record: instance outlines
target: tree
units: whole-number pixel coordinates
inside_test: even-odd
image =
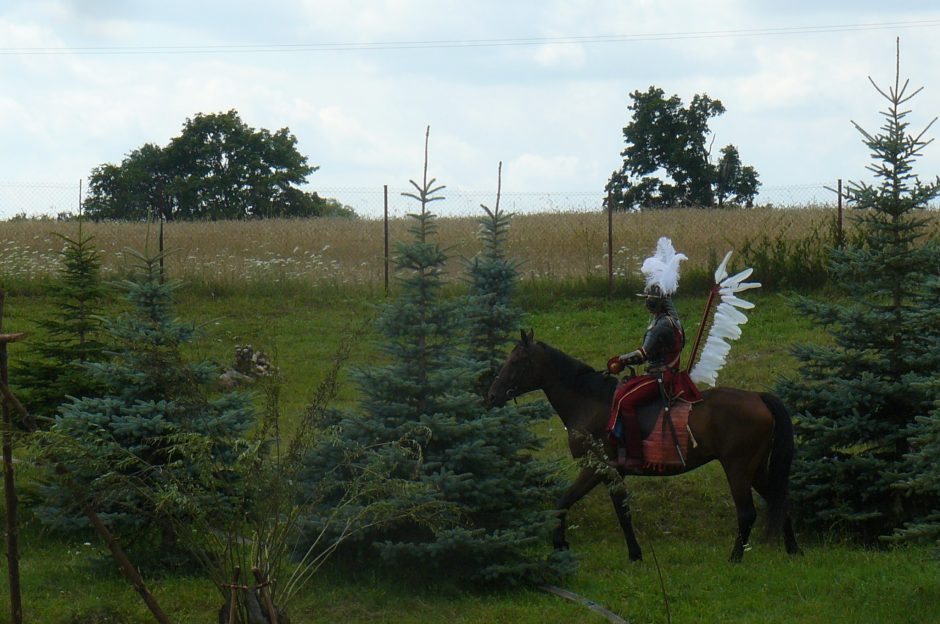
[[[627,145],[621,155],[624,159],[622,167],[613,173],[605,189],[616,210],[631,210],[685,206],[713,207],[722,204],[730,197],[737,203],[750,205],[757,193],[760,183],[753,167],[742,165],[736,146],[729,145],[722,149],[722,156],[717,166],[711,163],[708,121],[724,113],[725,109],[721,102],[703,94],[696,94],[687,108],[676,94],[665,99],[663,89],[652,86],[645,92],[635,91],[630,94],[632,119],[622,132]]]
[[[468,279],[470,286],[468,310],[470,358],[481,365],[481,372],[474,388],[477,395],[484,396],[498,373],[505,356],[507,343],[516,333],[521,326],[522,312],[513,302],[518,274],[517,263],[506,257],[504,250],[513,215],[500,210],[499,203],[501,184],[501,162],[495,210],[481,204],[486,216],[479,219],[479,236],[483,244],[483,251],[468,263]]]
[[[797,307],[829,333],[830,339],[793,350],[801,365],[801,378],[780,380],[778,390],[797,412],[795,431],[800,445],[793,471],[793,497],[802,521],[812,528],[843,531],[869,542],[890,533],[927,509],[937,509],[936,490],[898,489],[899,478],[913,479],[922,467],[910,459],[925,448],[923,439],[936,424],[937,378],[940,373],[940,288],[936,287],[940,265],[940,244],[923,240],[929,231],[922,213],[928,202],[940,195],[940,179],[922,184],[911,167],[926,145],[923,132],[909,135],[906,103],[920,91],[908,92],[908,82],[899,83],[899,69],[893,86],[887,90],[874,86],[888,103],[880,133],[871,134],[855,123],[871,153],[876,184],[851,183],[849,189],[859,236],[843,249],[832,250],[830,269],[833,283],[843,287],[848,297],[834,301],[800,300]]]
[[[160,280],[159,257],[137,256],[141,264],[136,274],[123,284],[130,311],[103,323],[113,349],[113,358],[84,363],[85,371],[102,389],[98,394],[72,398],[62,406],[55,423],[42,438],[42,451],[52,466],[61,464],[68,470],[72,485],[87,494],[113,533],[139,547],[157,539],[161,558],[175,555],[177,538],[172,510],[157,508],[155,492],[165,486],[165,474],[187,470],[172,450],[182,439],[202,447],[218,473],[231,477],[230,468],[236,458],[240,438],[254,422],[254,412],[247,395],[231,392],[213,396],[218,367],[207,361],[189,362],[183,350],[195,337],[195,327],[172,317],[173,292],[179,284]],[[78,530],[86,524],[71,507],[70,488],[54,483],[45,491],[46,506],[36,510],[45,523],[62,530]],[[216,513],[225,514],[224,495],[214,491],[206,495]]]
[[[504,561],[503,568],[489,573],[494,578],[513,581],[552,576],[561,576],[574,570],[574,561],[565,552],[554,553],[547,559],[540,558],[532,547],[544,542],[545,534],[559,522],[554,512],[546,509],[546,502],[555,499],[563,490],[557,466],[534,457],[543,447],[543,441],[533,433],[533,423],[553,417],[553,411],[545,401],[530,401],[519,404],[512,402],[486,412],[486,437],[481,441],[495,449],[475,472],[476,491],[490,499],[486,506],[487,525],[499,528],[498,539],[491,538],[492,558]],[[523,314],[513,300],[518,278],[517,263],[506,256],[505,248],[513,214],[500,211],[501,167],[500,162],[495,209],[481,204],[484,214],[479,220],[483,250],[467,265],[470,288],[466,307],[469,332],[469,357],[479,371],[473,390],[476,397],[484,397],[499,371],[509,345],[519,330]]]
[[[548,543],[548,535],[557,518],[542,504],[557,482],[552,471],[530,455],[538,447],[525,422],[508,423],[509,412],[487,413],[481,397],[471,392],[483,366],[467,357],[465,300],[443,297],[445,254],[433,239],[436,216],[428,208],[444,187],[427,178],[426,152],[423,183],[412,182],[416,192],[406,194],[420,203],[420,211],[410,215],[412,240],[398,243],[395,260],[400,287],[398,297],[383,308],[377,324],[382,337],[379,349],[389,361],[358,371],[356,377],[364,397],[357,412],[337,414],[336,426],[353,446],[381,445],[408,439],[416,445],[414,458],[403,462],[400,453],[389,459],[398,463],[393,476],[408,476],[423,488],[386,501],[391,508],[415,504],[416,500],[457,511],[459,522],[439,522],[433,525],[405,522],[363,535],[395,569],[418,566],[429,573],[486,582],[515,582],[552,578],[568,560],[564,554],[541,555],[537,546]],[[331,466],[338,445],[311,454],[311,462]]]
[[[57,413],[59,407],[70,396],[85,396],[97,392],[102,386],[82,369],[84,363],[99,360],[103,355],[104,345],[101,341],[101,308],[106,292],[100,277],[101,256],[93,243],[93,237],[83,234],[81,220],[76,238],[62,236],[65,246],[60,253],[61,267],[58,277],[50,286],[50,295],[55,302],[54,315],[36,322],[45,335],[43,340],[37,342],[33,351],[35,355],[24,362],[21,370],[14,375],[23,401],[29,408],[31,414],[40,419],[40,426],[47,426]]]
[[[235,109],[225,113],[199,114],[186,121],[180,134],[163,147],[148,143],[129,154],[120,165],[104,164],[94,168],[89,181],[89,195],[85,203],[86,214],[95,219],[120,219],[143,220],[154,214],[169,220],[266,218],[271,217],[315,217],[335,209],[316,194],[298,188],[317,167],[310,166],[296,148],[297,138],[285,127],[273,133],[265,129],[255,130],[243,122]]]

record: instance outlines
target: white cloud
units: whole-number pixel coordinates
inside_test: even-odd
[[[4,142],[1,177],[7,180],[78,179],[102,162],[112,162],[147,141],[165,144],[192,114],[237,109],[249,125],[274,129],[286,126],[298,137],[300,150],[322,169],[310,179],[315,185],[380,188],[382,184],[403,185],[420,173],[425,125],[431,124],[431,172],[451,188],[488,189],[495,187],[496,163],[504,161],[504,189],[518,191],[602,189],[623,148],[621,130],[629,119],[627,94],[654,84],[687,100],[701,91],[723,101],[729,111],[714,122],[718,145],[737,144],[745,162],[754,163],[767,184],[793,184],[852,176],[867,156],[848,119],[876,129],[882,104],[865,79],[870,73],[881,85],[893,78],[893,31],[871,31],[771,37],[679,38],[663,41],[544,45],[316,53],[85,55],[5,55],[0,66],[0,141]],[[292,0],[263,11],[250,4],[172,0],[156,5],[99,0],[88,14],[61,0],[54,2],[14,2],[0,7],[0,39],[5,47],[190,45],[457,40],[714,31],[804,24],[742,0],[664,3],[652,0],[561,0],[521,3],[445,0]],[[930,84],[940,57],[935,28],[902,31],[902,71],[927,88],[912,104],[918,116],[928,119],[940,111],[940,84]],[[849,9],[815,13],[806,8],[808,16],[833,24],[892,20],[891,11],[862,15]],[[940,168],[940,147],[930,147],[919,171]],[[936,19],[938,11],[926,7],[916,14],[909,2],[903,18]],[[227,20],[217,20],[224,4]]]
[[[580,183],[580,162],[578,156],[568,155],[545,156],[541,154],[525,153],[514,158],[504,166],[503,174],[507,189],[523,191],[532,191],[547,190],[546,181],[551,181],[551,190],[579,190],[583,188]]]
[[[579,68],[583,66],[585,61],[585,52],[582,45],[578,44],[568,44],[554,43],[554,44],[539,45],[534,54],[534,57],[537,63],[545,67]]]

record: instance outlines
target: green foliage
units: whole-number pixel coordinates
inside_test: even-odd
[[[725,109],[721,102],[703,94],[695,95],[688,107],[684,107],[680,98],[674,95],[667,99],[662,88],[652,86],[645,92],[635,91],[630,94],[632,119],[622,132],[627,145],[621,155],[624,159],[622,167],[613,173],[605,189],[617,210],[631,210],[680,206],[696,206],[705,207],[722,206],[729,201],[750,206],[760,185],[757,172],[750,166],[742,165],[736,146],[730,145],[723,147],[717,166],[709,161],[710,153],[708,120],[724,113]]]
[[[837,242],[837,231],[834,226],[823,230],[817,226],[808,234],[795,239],[788,235],[789,224],[781,219],[769,229],[772,233],[764,233],[754,238],[746,238],[739,249],[740,263],[748,267],[753,267],[756,275],[760,275],[762,287],[769,289],[786,289],[804,291],[822,287],[828,283],[830,252]]]
[[[777,388],[797,413],[796,432],[800,446],[794,466],[792,488],[798,516],[809,528],[841,530],[869,542],[886,535],[937,505],[936,491],[914,488],[903,491],[895,486],[900,477],[915,480],[920,468],[909,455],[919,453],[936,417],[929,415],[938,397],[935,381],[940,371],[940,290],[936,287],[940,266],[940,244],[923,240],[926,222],[919,212],[940,193],[940,180],[925,184],[911,171],[912,164],[927,143],[920,135],[909,135],[904,106],[915,94],[897,82],[889,91],[878,90],[888,103],[881,132],[873,135],[858,127],[874,161],[869,167],[879,180],[877,184],[852,183],[849,192],[855,208],[857,239],[832,253],[831,280],[850,296],[841,302],[801,299],[797,308],[830,333],[831,341],[802,345],[793,352],[801,363],[801,378],[781,380]]]
[[[499,203],[501,183],[501,162],[496,204],[494,210],[481,204],[486,216],[479,219],[479,236],[483,244],[483,250],[468,262],[469,302],[468,311],[470,358],[481,364],[482,371],[474,386],[477,396],[484,396],[497,374],[505,356],[507,343],[520,328],[523,313],[513,301],[518,279],[518,263],[508,258],[505,249],[513,215],[500,210]]]
[[[34,342],[32,357],[14,368],[12,376],[17,394],[33,416],[39,419],[40,427],[49,422],[68,396],[78,397],[95,394],[102,386],[82,369],[82,364],[101,359],[104,346],[100,340],[101,308],[106,292],[100,277],[101,256],[93,243],[94,237],[83,235],[80,221],[78,235],[74,238],[62,236],[65,245],[60,255],[62,268],[57,278],[49,287],[49,293],[56,301],[54,315],[38,322],[42,338]]]
[[[631,480],[631,510],[641,541],[653,544],[667,586],[673,622],[894,622],[902,612],[906,622],[932,622],[940,620],[940,587],[937,583],[938,563],[933,548],[914,544],[874,550],[803,535],[806,557],[792,558],[756,533],[750,563],[739,569],[727,565],[727,541],[733,538],[734,512],[722,468],[715,462],[682,477]],[[291,622],[372,623],[378,620],[424,624],[513,622],[521,624],[598,619],[583,606],[533,588],[510,591],[477,591],[460,580],[427,578],[402,567],[385,574],[364,562],[333,558],[290,606]],[[217,359],[230,358],[233,336],[250,336],[256,345],[274,344],[282,380],[283,436],[294,428],[311,390],[311,381],[326,377],[341,336],[348,334],[349,320],[383,297],[382,293],[335,296],[296,291],[282,297],[210,296],[186,290],[178,292],[178,304],[191,318],[212,318],[198,352]],[[39,530],[24,495],[20,508],[25,520],[21,535],[21,567],[27,621],[65,623],[74,614],[89,614],[109,607],[131,623],[154,621],[139,597],[108,559],[107,550],[92,538],[90,546]],[[569,515],[572,550],[579,559],[578,574],[559,584],[634,621],[665,622],[659,580],[651,563],[629,564],[609,499],[601,487],[576,506]],[[607,300],[603,289],[592,299],[562,293],[532,309],[526,305],[527,323],[546,341],[599,366],[606,360],[610,337],[644,331],[645,318],[623,314],[624,299]],[[796,370],[786,345],[813,340],[818,332],[788,302],[787,296],[757,292],[756,308],[724,371],[737,387],[766,387],[779,374]],[[179,570],[152,577],[143,569],[150,587],[174,622],[216,622],[220,596],[201,570]],[[32,331],[35,319],[53,312],[50,298],[7,293],[4,327]],[[564,430],[556,420],[535,423],[536,431],[549,440],[543,456],[560,460],[573,472]],[[353,343],[349,365],[372,365],[376,358],[371,324],[363,341]],[[677,300],[683,319],[701,313],[704,296]],[[32,461],[17,463],[18,486],[26,489],[37,470]],[[338,404],[352,406],[358,395],[342,375]],[[0,584],[0,606],[8,605],[6,582]],[[9,348],[13,359],[22,355],[21,342]]]
[[[167,558],[177,555],[175,547],[179,537],[170,520],[180,511],[171,504],[158,505],[156,495],[173,476],[193,468],[176,454],[181,444],[200,445],[219,477],[211,489],[201,489],[202,501],[217,514],[224,514],[236,474],[231,471],[243,433],[254,423],[254,412],[246,395],[235,393],[213,394],[218,369],[207,361],[189,362],[182,349],[194,340],[195,328],[172,317],[174,282],[161,282],[158,257],[136,256],[141,264],[138,273],[122,284],[130,311],[103,322],[112,349],[109,359],[84,363],[84,371],[101,390],[97,394],[72,398],[62,406],[54,425],[40,439],[41,452],[50,465],[63,465],[69,472],[72,483],[88,498],[111,531],[139,551]],[[86,525],[74,512],[69,489],[55,482],[44,490],[45,503],[36,510],[42,521],[57,529],[74,531]]]
[[[389,500],[390,507],[437,503],[441,509],[457,512],[456,521],[432,525],[408,521],[367,534],[386,561],[400,567],[418,567],[426,573],[491,583],[536,581],[556,577],[570,560],[565,556],[543,555],[555,517],[544,507],[545,497],[558,487],[553,467],[531,457],[541,446],[528,427],[535,414],[544,415],[544,408],[486,411],[481,396],[471,391],[490,362],[477,362],[467,356],[465,300],[443,297],[443,265],[447,256],[433,240],[436,216],[428,209],[444,187],[428,179],[426,161],[422,184],[411,181],[417,192],[406,194],[420,203],[420,212],[411,215],[412,241],[397,245],[397,298],[382,309],[377,328],[383,339],[379,346],[389,363],[361,369],[355,374],[363,396],[360,413],[337,414],[337,426],[352,445],[376,445],[411,439],[420,453],[407,462],[396,456],[393,476],[409,477],[424,488],[407,492],[412,497]],[[321,449],[312,460],[329,467],[343,447],[334,445],[333,449]]]
[[[154,213],[168,220],[267,218],[333,215],[350,216],[347,208],[298,188],[317,167],[307,165],[307,158],[296,150],[296,139],[286,127],[272,133],[266,129],[256,130],[245,124],[234,109],[225,113],[199,114],[186,121],[180,134],[163,147],[148,143],[130,153],[120,165],[104,164],[94,168],[89,181],[89,195],[85,203],[86,212],[93,219],[145,220]]]

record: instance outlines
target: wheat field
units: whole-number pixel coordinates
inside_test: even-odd
[[[164,226],[167,275],[194,284],[228,286],[257,282],[381,286],[384,280],[384,224],[382,220],[329,218],[302,220],[283,219],[256,221],[170,222]],[[796,239],[829,230],[835,224],[835,210],[822,208],[777,209],[759,208],[750,210],[677,209],[613,214],[614,272],[619,276],[636,274],[642,260],[652,252],[659,236],[670,236],[677,250],[690,257],[683,267],[707,270],[726,252],[765,235],[773,239]],[[512,220],[507,251],[519,264],[523,280],[599,278],[607,277],[607,214],[602,212],[518,214]],[[57,271],[64,236],[77,237],[79,223],[48,220],[21,220],[0,222],[0,282],[39,280]],[[83,233],[92,236],[102,254],[104,274],[121,275],[133,261],[126,249],[155,252],[158,248],[158,225],[120,222],[82,223]],[[462,271],[462,262],[480,251],[477,217],[438,217],[435,239],[449,254],[448,272],[456,278]],[[396,242],[411,240],[409,217],[390,219],[389,230],[392,258]],[[932,213],[934,227],[940,220]]]

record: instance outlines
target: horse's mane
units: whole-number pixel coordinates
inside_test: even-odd
[[[609,401],[616,387],[616,377],[606,375],[580,360],[539,340],[538,345],[543,348],[551,363],[556,369],[562,382],[576,393],[593,398],[605,398]]]

